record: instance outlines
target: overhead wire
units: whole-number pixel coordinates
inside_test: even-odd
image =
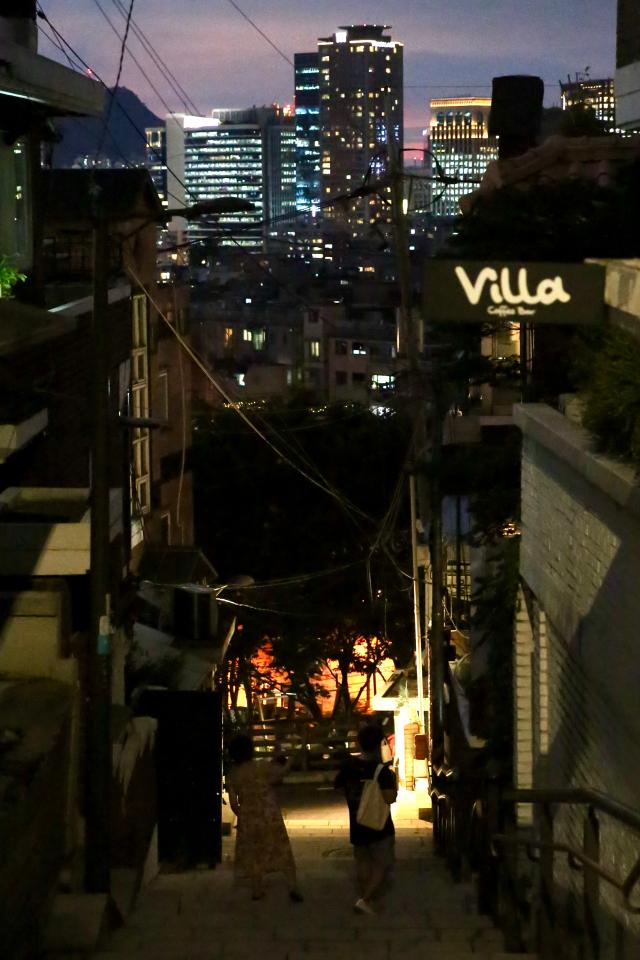
[[[304,477],[313,485],[322,490],[337,501],[350,512],[355,513],[366,520],[370,519],[367,514],[340,494],[335,488],[319,481],[292,460],[284,451],[274,444],[242,409],[220,383],[211,373],[206,365],[166,316],[149,289],[129,264],[127,271],[139,288],[146,294],[147,298],[163,321],[183,348],[217,391],[229,405],[252,430],[286,463]]]
[[[167,111],[169,113],[173,112],[169,105],[132,50],[129,48],[129,56],[160,101]],[[109,26],[116,36],[122,41],[122,36],[102,6],[100,0],[92,0]]]
[[[183,103],[185,107],[195,115],[202,115],[194,102],[182,86],[162,57],[133,17],[131,17],[131,29],[160,72],[167,81],[176,95]],[[120,11],[126,16],[126,8],[121,0],[111,0]]]
[[[104,80],[74,48],[54,25],[38,3],[37,16],[48,24],[53,33],[83,68],[110,94],[111,90]],[[146,144],[146,134],[136,123],[118,99],[116,105],[131,126]],[[129,160],[119,146],[112,132],[108,130],[107,134],[115,145],[117,151],[124,160],[128,167],[135,168],[136,165]],[[182,205],[183,199],[169,192],[168,196]]]
[[[350,512],[354,511],[365,519],[369,519],[366,514],[340,494],[334,487],[324,480],[320,481],[315,478],[304,470],[273,444],[269,440],[263,432],[247,417],[242,412],[233,398],[229,396],[221,385],[217,383],[208,371],[160,310],[148,291],[138,278],[137,283],[144,289],[147,296],[154,305],[159,314],[172,331],[182,342],[183,347],[191,355],[191,359],[200,367],[216,389],[221,393],[232,408],[237,411],[251,428],[286,462],[310,482],[334,498]],[[376,192],[381,185],[376,183],[369,188],[368,181],[371,171],[370,169],[361,186],[348,194],[342,195],[322,202],[322,206],[329,206],[341,201],[359,198],[369,192]],[[393,514],[398,512],[401,490],[400,480],[393,495],[392,501],[383,521],[381,529],[378,534],[368,560],[368,566],[372,554],[382,541],[384,528]],[[91,69],[68,43],[50,22],[42,10],[39,14],[51,27],[59,41],[59,48],[65,52],[62,46],[63,42],[77,58],[79,62],[84,64],[87,69]],[[122,39],[121,51],[116,88],[120,78],[128,29],[131,23],[131,17],[134,0],[132,0],[127,16],[127,28]],[[228,0],[255,29],[291,64],[291,61],[272,42],[260,29],[238,6],[233,0]],[[297,455],[306,462],[307,466],[322,476],[314,463],[306,455],[305,450],[297,449]],[[283,221],[287,220],[292,221],[305,211],[293,211],[289,214],[284,215],[276,219]],[[240,249],[242,253],[252,258],[252,262],[256,262],[252,254],[243,247],[232,234],[231,239]],[[139,130],[123,108],[122,111],[146,142],[146,135]],[[283,281],[273,275],[272,271],[267,271],[270,277],[283,286],[287,286]],[[100,6],[98,0],[94,0],[116,34],[117,32]],[[298,299],[310,306],[309,302],[295,291]],[[271,430],[281,442],[283,440],[277,433],[270,424]],[[276,218],[271,218],[263,222],[263,225],[274,222]],[[124,8],[120,0],[114,0],[123,12]],[[229,235],[230,231],[225,225],[218,225]],[[100,77],[92,70],[97,80],[106,86]],[[187,191],[186,185],[177,178],[181,186]],[[406,576],[406,572],[398,567],[399,572]],[[397,567],[395,558],[391,558]],[[113,97],[110,106],[111,108],[113,101]]]
[[[130,0],[126,23],[124,33],[121,40],[119,59],[115,83],[110,92],[111,96],[108,106],[106,114],[103,120],[102,134],[96,152],[96,158],[100,156],[104,142],[113,107],[120,81],[123,69],[125,52],[126,52],[131,19],[135,0]]]
[[[254,29],[258,33],[290,66],[294,66],[294,62],[282,50],[251,18],[239,5],[235,0],[227,0],[230,4]]]

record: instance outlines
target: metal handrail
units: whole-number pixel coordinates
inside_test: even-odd
[[[640,904],[636,907],[630,902],[631,894],[640,879],[640,857],[636,862],[628,874],[625,880],[621,882],[614,876],[592,859],[586,856],[576,848],[562,843],[551,843],[523,838],[509,836],[505,834],[493,834],[492,843],[498,843],[508,846],[522,846],[526,848],[528,856],[534,863],[539,859],[533,855],[533,850],[566,853],[570,868],[576,870],[581,870],[586,867],[612,886],[622,894],[625,908],[632,914],[640,914]]]
[[[512,788],[503,790],[501,795],[504,800],[519,803],[565,804],[588,805],[616,819],[640,833],[640,811],[626,805],[599,791],[589,788],[528,789]]]

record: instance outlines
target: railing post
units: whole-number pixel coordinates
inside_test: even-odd
[[[494,920],[498,920],[498,879],[500,868],[500,864],[493,852],[492,837],[500,831],[500,789],[496,782],[488,782],[486,788],[486,802],[482,811],[483,828],[481,858],[481,869],[478,892],[478,903],[479,911],[492,916]]]
[[[542,803],[541,807],[540,830],[540,840],[543,845],[540,852],[539,867],[539,883],[540,881],[538,916],[538,947],[541,960],[554,960],[554,938],[555,934],[554,897],[554,852],[552,848],[554,836],[553,811],[549,803]]]
[[[508,842],[505,846],[503,863],[501,869],[501,898],[503,905],[505,947],[507,951],[519,952],[522,948],[522,935],[520,919],[520,906],[518,896],[518,849],[515,842]],[[509,839],[515,841],[518,829],[517,824],[515,804],[511,803],[505,814],[503,831]]]
[[[599,960],[600,954],[599,910],[600,890],[600,879],[597,872],[585,865],[584,872],[583,895],[584,920],[586,936],[586,960]],[[595,810],[591,805],[587,811],[584,821],[583,834],[583,851],[585,856],[596,863],[600,863],[600,840],[599,821]]]

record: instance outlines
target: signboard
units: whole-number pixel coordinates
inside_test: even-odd
[[[525,262],[485,262],[454,260],[426,260],[423,290],[423,309],[426,322],[437,323],[455,322],[479,324],[503,320],[539,324],[591,324],[603,321],[605,313],[604,290],[605,272],[602,266],[591,264]]]

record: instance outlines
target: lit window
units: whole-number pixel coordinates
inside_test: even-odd
[[[227,347],[231,345],[233,340],[233,332],[234,332],[232,327],[225,327],[224,332],[224,346]]]
[[[246,342],[251,342],[253,338],[252,337],[252,331],[244,327],[243,332],[243,340]]]
[[[361,343],[354,342],[352,348],[352,354],[355,356],[367,356],[367,349],[365,345]]]
[[[315,358],[320,358],[320,340],[313,340],[309,342],[309,349],[310,357]]]

